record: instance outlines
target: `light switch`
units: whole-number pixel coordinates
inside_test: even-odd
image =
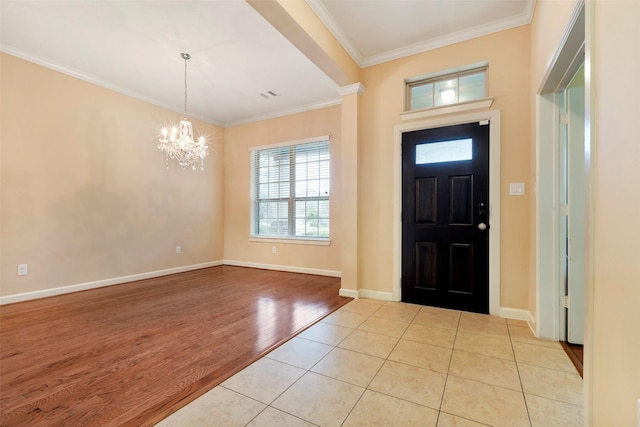
[[[525,194],[525,183],[510,183],[510,190],[509,195],[520,196],[524,196]]]

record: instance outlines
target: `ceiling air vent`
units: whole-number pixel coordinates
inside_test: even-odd
[[[277,94],[272,91],[266,91],[268,92],[260,93],[260,97],[261,96],[266,99],[274,98],[274,97],[278,96]]]

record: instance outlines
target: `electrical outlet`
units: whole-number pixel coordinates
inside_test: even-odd
[[[275,246],[272,246],[271,250],[272,254],[275,254],[277,251]]]
[[[176,246],[175,252],[176,254],[180,254],[181,252],[181,246]]]
[[[28,264],[19,264],[17,267],[17,275],[20,276],[27,275],[28,273]]]

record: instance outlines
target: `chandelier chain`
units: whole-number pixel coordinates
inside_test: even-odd
[[[189,58],[188,53],[184,58],[184,90],[185,94],[184,99],[185,97],[184,107],[184,112],[186,117],[187,113],[187,61]]]

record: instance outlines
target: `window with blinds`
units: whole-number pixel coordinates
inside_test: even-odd
[[[328,138],[317,141],[262,149],[251,150],[251,186],[252,226],[251,235],[259,237],[294,238],[313,238],[328,239],[330,230],[329,200],[330,186],[330,154]]]

